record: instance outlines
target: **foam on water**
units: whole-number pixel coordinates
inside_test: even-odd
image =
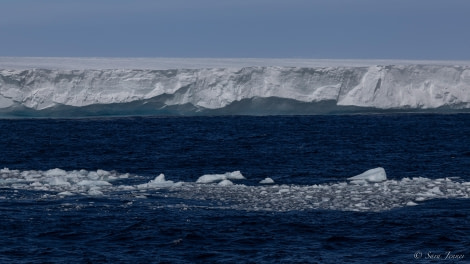
[[[349,178],[350,182],[341,182],[325,184],[305,185],[296,185],[276,184],[266,179],[259,184],[270,183],[271,185],[250,186],[233,182],[230,180],[242,180],[246,178],[238,171],[221,174],[203,175],[195,182],[175,182],[167,180],[162,173],[154,179],[144,183],[131,185],[123,183],[128,178],[140,179],[140,176],[101,170],[93,171],[80,170],[68,171],[57,169],[45,171],[25,171],[5,169],[0,170],[0,188],[7,188],[19,190],[48,191],[41,198],[59,198],[77,195],[92,196],[121,196],[139,198],[161,195],[188,200],[206,201],[209,207],[228,209],[255,211],[283,211],[324,209],[350,211],[382,211],[407,206],[415,206],[424,201],[432,199],[470,199],[470,182],[463,182],[456,178],[449,178],[431,179],[422,177],[412,178],[404,178],[400,180],[387,180],[384,168],[372,169],[354,177]]]

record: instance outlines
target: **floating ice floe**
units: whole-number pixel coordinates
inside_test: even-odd
[[[272,180],[272,179],[268,177],[264,179],[259,182],[261,184],[274,184],[274,180]]]
[[[155,178],[155,179],[148,182],[148,183],[137,185],[137,188],[140,189],[159,188],[166,188],[174,186],[176,184],[172,181],[168,180],[166,180],[164,174],[160,174],[160,175]]]
[[[239,171],[236,171],[232,172],[228,172],[224,174],[210,174],[204,175],[198,178],[196,182],[197,183],[207,183],[222,182],[226,180],[241,180],[246,178],[240,173],[242,172]]]
[[[385,171],[382,167],[378,167],[378,168],[368,170],[356,176],[348,178],[348,179],[352,184],[356,184],[373,183],[383,182],[387,180],[386,172]]]
[[[139,176],[101,170],[93,171],[80,170],[66,171],[59,169],[44,171],[28,171],[10,170],[6,168],[0,171],[0,188],[9,188],[17,190],[48,191],[47,197],[65,197],[77,195],[90,196],[118,196],[140,198],[151,196],[174,197],[179,199],[203,201],[208,207],[214,208],[256,211],[273,211],[277,212],[299,210],[312,210],[319,209],[353,211],[381,211],[408,206],[415,206],[427,200],[434,199],[470,199],[470,182],[464,182],[457,178],[449,178],[431,179],[422,177],[406,178],[399,180],[388,180],[384,168],[376,168],[350,178],[343,182],[308,185],[297,185],[275,184],[269,177],[261,181],[259,186],[249,186],[241,184],[235,184],[231,181],[245,179],[240,171],[229,172],[222,174],[210,174],[201,176],[194,182],[174,182],[170,180],[166,180],[163,174],[145,183],[129,185],[123,179],[132,178],[140,178]],[[51,192],[57,195],[48,194]]]
[[[223,180],[216,185],[220,186],[229,186],[233,185],[233,182],[227,179],[225,179]]]
[[[0,187],[9,187],[17,189],[58,192],[58,196],[69,196],[77,194],[84,195],[104,195],[103,191],[113,190],[113,186],[111,182],[120,179],[125,179],[129,177],[129,174],[122,174],[101,170],[94,171],[80,170],[67,171],[57,168],[45,171],[38,171],[34,170],[26,171],[12,170],[5,168],[0,171]]]

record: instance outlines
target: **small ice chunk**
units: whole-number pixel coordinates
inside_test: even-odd
[[[227,179],[234,180],[241,180],[246,178],[240,173],[242,172],[238,171],[235,171],[233,172],[228,172],[224,174],[227,178]]]
[[[418,204],[412,201],[409,201],[409,203],[408,201],[406,205],[409,206],[414,206],[418,205]]]
[[[98,180],[100,176],[99,176],[97,172],[93,171],[91,171],[90,173],[89,171],[88,178],[94,180]]]
[[[182,187],[184,184],[184,182],[180,181],[178,182],[177,182],[172,186],[175,187]]]
[[[174,184],[174,182],[170,180],[167,181],[165,178],[164,174],[159,174],[155,179],[148,182],[148,183],[137,185],[138,190],[139,189],[156,188],[165,188],[172,187]]]
[[[117,187],[121,190],[130,191],[135,190],[135,187],[133,186],[126,185],[122,185]]]
[[[125,173],[127,174],[123,174],[119,175],[119,178],[124,179],[130,178],[129,177],[129,173]]]
[[[67,172],[66,171],[61,169],[56,168],[54,169],[49,170],[44,173],[46,177],[47,176],[52,177],[63,176],[67,175]]]
[[[103,194],[103,192],[101,192],[99,187],[93,187],[88,191],[88,195],[97,196],[102,196]]]
[[[265,178],[266,179],[260,181],[259,183],[262,184],[274,184],[274,181],[270,178],[269,177]]]
[[[198,183],[212,183],[222,181],[228,178],[223,174],[212,174],[210,175],[204,175],[198,178],[199,179],[195,182]]]
[[[229,180],[226,179],[218,183],[219,186],[229,186],[234,184]]]
[[[102,177],[104,176],[108,176],[112,173],[109,172],[104,170],[98,169],[96,173],[100,176]]]
[[[430,192],[427,193],[430,193],[438,195],[443,195],[443,194],[438,186],[435,187],[428,191]]]
[[[209,183],[220,182],[224,180],[236,180],[245,179],[245,178],[241,173],[240,171],[236,171],[232,172],[228,172],[224,174],[209,174],[199,177],[196,183],[202,183],[206,184]]]
[[[48,183],[53,186],[62,185],[70,186],[70,183],[62,177],[56,176],[52,178],[50,178],[48,179]]]
[[[386,181],[387,179],[385,170],[381,167],[376,168],[368,170],[360,174],[353,177],[348,178],[349,181],[354,184],[360,184],[365,182],[374,183]]]
[[[37,187],[43,186],[42,185],[40,182],[36,181],[32,183],[31,182],[30,186]]]
[[[173,181],[169,180],[167,181],[165,178],[164,174],[160,174],[153,180],[151,180],[148,184],[150,185],[148,186],[166,187],[171,187],[174,183]]]

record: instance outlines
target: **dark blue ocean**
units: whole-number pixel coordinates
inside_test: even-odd
[[[470,263],[470,203],[468,198],[470,175],[470,114],[374,114],[366,115],[287,116],[141,117],[90,118],[80,119],[0,119],[0,170],[0,208],[0,263]],[[377,167],[384,167],[389,182],[376,184],[373,191],[347,184],[347,178]],[[200,176],[238,171],[247,179],[233,180],[234,186],[196,185],[196,181]],[[143,186],[162,173],[167,181],[184,182],[172,189]],[[269,201],[258,204],[257,195],[271,195],[269,187],[260,187],[259,182],[267,177],[272,178],[277,186]],[[414,206],[405,206],[412,195],[392,186],[398,182],[422,193],[422,199],[411,200]],[[96,181],[91,185],[92,180],[74,180],[75,175],[86,175],[94,179],[101,175],[110,181]],[[364,197],[357,211],[350,209],[357,205],[348,203],[355,197]],[[295,191],[306,187],[306,201],[295,196]],[[382,187],[386,194],[397,198],[380,200]],[[325,197],[314,204],[316,190]],[[347,197],[339,190],[349,187]],[[458,186],[450,192],[444,186]],[[107,175],[118,175],[116,180]],[[377,202],[368,204],[368,198]]]

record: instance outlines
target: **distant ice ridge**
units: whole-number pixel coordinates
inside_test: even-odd
[[[372,169],[351,178],[347,181],[327,184],[303,185],[297,185],[275,184],[271,178],[261,181],[260,185],[250,186],[243,184],[244,177],[240,171],[229,172],[222,174],[210,174],[201,176],[194,182],[176,182],[169,180],[162,174],[147,182],[134,184],[130,183],[142,178],[136,175],[124,174],[102,170],[94,171],[79,170],[67,171],[56,169],[45,171],[25,171],[5,169],[0,170],[0,189],[26,190],[44,192],[40,199],[59,199],[71,196],[101,196],[141,199],[151,197],[173,197],[190,201],[200,201],[210,208],[258,211],[273,211],[277,212],[297,210],[313,210],[320,209],[350,211],[381,211],[408,206],[415,206],[424,201],[431,199],[470,199],[470,182],[464,182],[456,178],[450,178],[432,179],[420,177],[414,178],[404,178],[400,180],[388,180],[383,168]],[[15,199],[15,197],[0,196],[0,199]],[[188,207],[194,204],[190,202],[186,205],[179,204],[178,206]]]
[[[19,69],[7,68],[0,71],[0,116],[78,116],[101,115],[145,115],[174,114],[183,115],[206,114],[316,114],[391,110],[456,111],[470,109],[470,65],[416,64],[390,65],[376,65],[345,63],[345,66],[323,62],[326,66],[309,66],[301,61],[296,61],[302,67],[280,66],[242,66],[234,63],[236,67],[212,68],[140,69],[48,69],[44,68],[30,69]],[[281,60],[275,62],[283,65]]]

